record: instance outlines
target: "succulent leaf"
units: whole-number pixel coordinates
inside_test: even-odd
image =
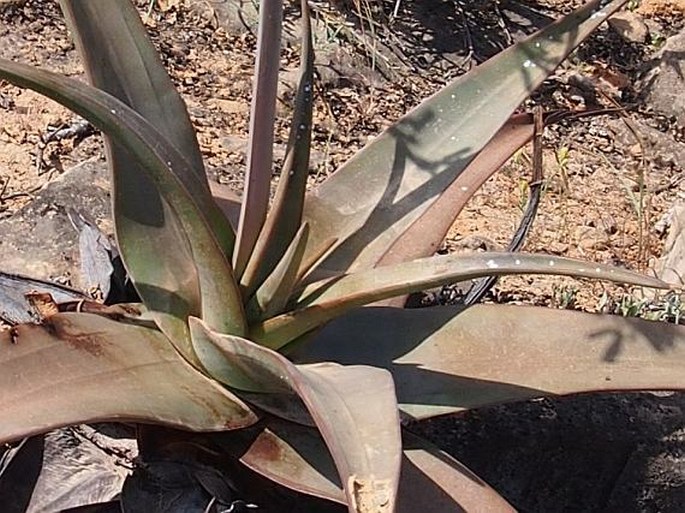
[[[32,89],[64,105],[99,127],[132,155],[153,180],[161,195],[173,209],[183,225],[183,231],[188,238],[199,279],[202,298],[202,316],[211,325],[224,332],[242,334],[245,330],[245,318],[241,296],[230,265],[215,235],[230,230],[230,225],[212,199],[208,191],[196,177],[185,157],[153,126],[137,112],[107,93],[76,80],[21,64],[0,59],[0,77],[20,86]],[[177,302],[183,301],[173,289],[154,290],[156,285],[137,282],[138,291],[146,285],[153,290],[150,294],[166,295],[172,316],[178,313]],[[178,336],[171,339],[190,361],[194,361],[187,339]],[[135,265],[128,261],[129,270],[135,274]],[[173,248],[160,248],[160,251],[173,251]]]
[[[188,161],[198,183],[209,191],[202,157],[193,127],[184,102],[170,78],[137,12],[130,0],[110,0],[101,4],[71,0],[60,0],[60,5],[81,57],[90,82],[96,87],[110,93],[126,103],[142,115],[180,151]]]
[[[624,4],[626,0],[616,0],[607,4],[602,0],[595,0],[529,38],[505,50],[435,94],[379,136],[307,196],[304,215],[312,230],[308,252],[319,252],[318,246],[333,237],[340,239],[338,245],[320,266],[324,269],[340,273],[372,268],[398,237],[424,212],[455,179],[509,118],[518,105],[562,62],[565,57],[614,11]]]
[[[515,513],[515,509],[489,486],[462,464],[452,457],[426,441],[405,431],[404,436],[404,454],[397,513],[413,513],[419,511],[427,511],[426,505],[430,505],[429,511],[435,513]]]
[[[514,114],[457,177],[452,183],[392,244],[377,263],[377,267],[385,266],[429,256],[436,253],[454,222],[466,204],[487,180],[520,148],[532,138],[534,131],[533,116],[529,114]],[[378,303],[377,306],[388,306],[403,307],[407,296],[398,296]]]
[[[211,359],[202,360],[211,376],[234,388],[248,387],[257,392],[259,387],[278,392],[289,388],[303,401],[330,450],[347,496],[349,509],[353,513],[393,511],[399,478],[401,446],[401,439],[392,379],[386,370],[364,366],[344,366],[326,363],[296,366],[278,353],[238,337],[222,335],[211,331],[199,319],[191,318],[190,325],[198,356],[211,355]],[[217,363],[217,354],[223,355],[223,362]],[[213,346],[213,351],[202,348],[209,345]]]
[[[280,59],[281,35],[283,9],[282,0],[262,0],[259,5],[259,13],[260,19],[258,32],[257,53],[250,120],[250,129],[247,154],[247,168],[237,243],[233,259],[236,276],[240,277],[243,273],[267,215],[271,178],[273,170],[273,145],[278,76]]]
[[[316,430],[268,417],[264,423],[232,434],[224,446],[252,470],[282,485],[300,492],[345,504],[345,497],[331,457],[322,438]],[[399,513],[414,513],[418,511],[430,511],[438,513],[466,512],[485,513],[514,513],[512,507],[484,482],[463,465],[447,454],[426,441],[405,431],[403,435],[403,459],[398,501],[395,511]]]
[[[394,377],[400,409],[408,416],[419,419],[472,408],[539,397],[596,391],[627,390],[675,390],[685,388],[685,327],[634,319],[533,307],[494,305],[478,305],[465,309],[458,307],[436,307],[428,309],[361,308],[331,323],[290,355],[295,362],[334,361],[343,364],[366,364],[389,369]]]
[[[532,139],[534,132],[533,115],[526,113],[513,115],[443,193],[394,242],[378,262],[378,267],[427,257],[436,253],[453,223],[468,201],[493,174],[500,169],[515,152]],[[557,112],[547,117],[547,122],[553,122],[565,117],[565,113]]]
[[[284,165],[279,177],[278,185],[273,204],[249,262],[241,281],[248,298],[273,270],[295,237],[301,225],[309,165],[312,126],[314,53],[312,46],[312,28],[307,0],[301,0],[302,33],[300,70],[294,110]]]
[[[258,419],[247,405],[214,381],[199,373],[182,358],[162,333],[141,323],[119,322],[100,315],[80,313],[60,313],[43,320],[42,324],[25,324],[0,332],[0,409],[3,413],[3,420],[0,424],[0,443],[72,424],[105,421],[153,422],[198,431],[215,431],[245,427],[254,423]]]
[[[307,242],[309,231],[308,223],[303,223],[280,261],[257,291],[247,307],[248,319],[261,319],[281,313],[287,304],[297,280]]]
[[[185,180],[197,182],[196,193],[202,193],[195,201],[210,203],[209,189],[199,146],[183,100],[176,90],[151,42],[136,10],[130,0],[114,0],[102,3],[61,0],[61,6],[83,61],[90,83],[116,97],[138,112],[174,145],[188,162]],[[140,295],[152,310],[156,310],[161,329],[192,359],[189,348],[189,335],[185,319],[190,315],[202,315],[202,302],[199,278],[188,237],[178,216],[158,191],[156,184],[146,173],[141,162],[121,145],[106,136],[108,162],[112,171],[113,210],[118,247],[125,265]],[[231,258],[235,235],[227,221],[215,226],[214,233],[224,254]],[[218,217],[216,212],[206,209],[208,213]],[[175,248],[171,250],[160,251],[160,248]]]
[[[226,437],[224,447],[235,454],[248,468],[282,485],[297,491],[343,504],[346,503],[344,491],[328,448],[316,429],[276,418],[266,418],[263,423],[253,427],[231,433],[232,437]]]
[[[331,278],[310,284],[299,296],[291,311],[251,326],[251,337],[263,345],[276,349],[315,328],[355,307],[441,285],[488,276],[499,276],[511,274],[555,274],[606,280],[647,287],[666,288],[671,286],[656,278],[609,266],[565,258],[531,254],[513,253],[485,252],[481,253],[441,255]]]

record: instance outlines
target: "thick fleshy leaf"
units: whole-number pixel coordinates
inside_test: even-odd
[[[648,287],[669,288],[668,284],[656,278],[609,266],[564,258],[531,254],[484,252],[478,253],[436,256],[337,277],[312,284],[305,288],[293,310],[251,327],[251,338],[269,347],[276,349],[315,328],[353,308],[395,296],[406,294],[441,285],[488,276],[498,276],[510,274],[557,274],[608,280]]]
[[[269,387],[277,392],[288,386],[303,401],[322,435],[331,453],[345,490],[350,511],[359,513],[370,511],[382,513],[393,511],[399,478],[401,446],[401,439],[392,379],[385,370],[362,366],[344,366],[326,363],[296,366],[279,354],[246,340],[212,332],[199,319],[191,318],[190,324],[196,351],[208,371],[217,379],[234,388],[249,387],[248,390],[259,391],[258,387]],[[221,355],[224,361],[216,362]],[[205,355],[213,356],[205,360]]]
[[[153,180],[161,195],[171,206],[183,225],[183,233],[192,235],[189,240],[199,279],[202,298],[202,316],[212,326],[225,332],[242,334],[246,327],[241,297],[230,266],[216,235],[230,231],[229,223],[213,201],[206,187],[197,179],[184,156],[142,116],[114,97],[79,81],[17,63],[0,59],[0,76],[19,86],[30,88],[62,104],[90,121],[133,155]],[[173,314],[188,308],[176,305],[185,301],[170,289],[155,292],[167,295],[167,306]],[[188,359],[194,360],[189,345],[178,345]],[[146,284],[138,282],[139,289]],[[179,337],[171,339],[178,344]]]
[[[412,513],[420,511],[427,513],[514,513],[515,509],[490,487],[467,468],[449,455],[417,436],[404,432],[404,455],[397,513]]]
[[[244,427],[255,422],[257,418],[245,404],[217,383],[196,371],[176,351],[165,336],[156,329],[128,322],[119,322],[100,315],[77,313],[64,313],[45,318],[41,324],[25,324],[0,332],[0,409],[4,417],[0,427],[0,442],[11,440],[71,424],[109,420],[159,423],[197,431],[214,431]]]
[[[329,451],[320,435],[315,429],[276,418],[266,418],[263,424],[236,432],[225,438],[224,448],[228,450],[250,469],[284,486],[304,493],[344,504],[345,496],[339,477]]]
[[[126,103],[144,117],[173,144],[178,148],[190,164],[187,169],[201,185],[207,186],[201,154],[184,104],[164,68],[132,3],[128,0],[114,0],[102,3],[61,0],[60,4],[84,65],[89,82]],[[164,313],[158,319],[163,331],[180,346],[188,345],[188,334],[185,319],[192,314],[198,315],[201,310],[199,282],[188,240],[175,213],[161,197],[154,182],[145,172],[136,158],[106,136],[108,161],[112,172],[112,198],[117,244],[128,272],[142,297],[152,310]],[[160,253],[159,247],[174,248]]]
[[[378,262],[379,267],[430,256],[436,253],[457,217],[470,199],[491,176],[504,165],[512,155],[532,138],[534,131],[533,116],[529,114],[516,114],[510,118],[488,143],[457,177],[451,185],[408,228],[401,236],[397,238]],[[404,307],[407,295],[378,302],[375,306],[387,306]]]
[[[379,267],[430,256],[437,252],[448,231],[468,201],[493,174],[504,165],[513,154],[533,137],[534,132],[533,115],[525,113],[512,116],[506,123],[438,198],[408,228],[402,235],[398,237],[378,262]],[[564,113],[559,112],[548,116],[547,122],[554,122],[565,117]]]
[[[487,405],[553,395],[595,391],[685,389],[685,327],[643,320],[542,308],[495,305],[477,305],[464,310],[458,307],[437,307],[422,309],[362,308],[332,322],[291,355],[296,362],[335,361],[343,364],[356,363],[388,368],[393,374],[401,410],[409,416],[418,419]]]
[[[247,155],[247,175],[245,181],[244,199],[241,208],[239,232],[233,262],[237,277],[241,277],[266,218],[269,201],[270,183],[273,170],[273,142],[279,66],[283,9],[282,0],[262,0],[259,5],[259,22],[256,60]]]
[[[95,86],[122,100],[144,117],[177,148],[190,164],[182,170],[188,173],[187,179],[196,181],[204,196],[195,200],[209,202],[209,189],[200,150],[184,103],[174,86],[149,38],[136,10],[129,0],[113,0],[102,4],[69,0],[62,0],[61,5],[73,34],[90,82]],[[186,317],[202,313],[200,284],[188,238],[194,238],[194,231],[183,231],[181,221],[160,195],[154,182],[145,172],[140,162],[120,145],[106,137],[108,156],[113,178],[113,210],[118,246],[125,264],[140,294],[151,309],[159,312],[158,320],[164,332],[181,347],[189,346]],[[214,233],[228,259],[232,255],[234,235],[229,224],[224,222],[221,233]],[[174,248],[160,253],[159,247]]]
[[[230,434],[223,447],[233,453],[244,464],[258,473],[282,485],[300,492],[338,502],[344,503],[345,497],[332,460],[323,440],[317,432],[311,428],[281,421],[276,419],[266,419],[264,424]],[[396,509],[398,513],[432,512],[437,513],[463,512],[468,513],[510,513],[514,511],[497,493],[467,468],[448,455],[424,440],[405,431],[403,435],[403,449],[402,472]]]
[[[304,223],[299,229],[277,266],[258,289],[247,308],[248,319],[254,319],[258,320],[276,315],[282,312],[289,300],[297,279],[309,232],[308,224]]]
[[[300,228],[309,168],[312,122],[314,54],[312,44],[312,33],[310,16],[307,0],[301,0],[302,35],[299,78],[294,110],[284,165],[279,177],[278,186],[271,210],[241,280],[248,296],[261,284],[276,266]]]
[[[189,171],[193,172],[198,183],[209,191],[201,153],[185,104],[166,71],[157,51],[149,38],[137,11],[129,0],[111,0],[102,4],[72,0],[60,0],[60,4],[82,60],[90,82],[95,86],[119,98],[142,115],[182,153],[190,164]]]
[[[334,236],[340,239],[338,246],[321,265],[325,269],[342,272],[371,268],[397,239],[454,180],[508,119],[516,108],[554,69],[559,63],[609,15],[626,1],[617,0],[607,3],[602,0],[595,0],[526,40],[502,52],[434,95],[377,138],[310,194],[307,199],[304,217],[312,226],[311,251],[318,252],[318,245]]]

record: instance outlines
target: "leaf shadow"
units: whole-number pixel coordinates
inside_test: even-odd
[[[318,264],[317,269],[336,272],[346,272],[354,264],[372,267],[387,249],[416,218],[456,180],[481,149],[480,142],[478,148],[458,144],[445,136],[451,128],[441,116],[441,111],[457,101],[452,93],[452,100],[444,96],[452,91],[443,88],[433,99],[433,103],[423,105],[382,134],[347,164],[344,173],[335,172],[315,194],[325,200],[328,190],[348,196],[362,192],[348,177],[353,176],[360,181],[369,180],[369,188],[377,193],[372,206],[349,197],[347,203],[337,209],[324,206],[325,201],[320,202],[318,208],[329,209],[328,217],[338,225],[341,232],[339,244]],[[572,23],[593,18],[601,2],[593,2],[564,21],[566,29],[560,37],[555,34],[558,23],[554,24],[535,41],[527,41],[515,48],[508,49],[503,53],[520,52],[522,56],[514,57],[511,63],[522,60],[520,73],[523,84],[522,91],[532,92],[541,70],[548,75],[556,66],[558,55],[569,53],[581,33]],[[463,83],[467,90],[479,91],[484,86],[474,77],[469,83]],[[475,108],[465,113],[477,124],[479,114]],[[480,80],[492,75],[493,64],[485,64],[486,69]],[[366,252],[363,257],[374,262],[360,262],[359,255]],[[373,255],[369,256],[369,245],[374,245]],[[491,138],[500,126],[493,126]],[[547,51],[548,42],[553,45],[553,50]],[[457,147],[453,152],[448,149],[450,145]],[[384,162],[390,158],[391,162],[389,166]],[[505,123],[510,113],[500,123]],[[337,176],[348,176],[339,180]],[[468,120],[462,120],[467,127]],[[482,133],[490,133],[489,128]]]
[[[622,321],[620,326],[617,322],[615,328],[609,328],[594,332],[589,336],[594,339],[607,338],[607,345],[602,356],[602,360],[609,363],[616,363],[628,349],[628,345],[649,343],[656,352],[663,353],[676,348],[682,335],[677,326],[663,322],[647,322],[643,320],[618,317]]]
[[[493,381],[457,376],[421,367],[417,364],[398,362],[401,358],[421,345],[430,334],[438,331],[467,307],[434,307],[429,310],[412,310],[412,314],[397,317],[403,311],[393,308],[364,307],[353,311],[342,318],[331,322],[309,341],[289,355],[297,363],[313,363],[323,361],[333,361],[343,365],[367,365],[389,369],[392,373],[399,402],[408,415],[412,417],[412,404],[433,406],[435,414],[447,413],[454,410],[550,395],[548,391]],[[372,340],[359,335],[368,327],[368,333],[379,334],[373,327],[388,324],[404,327],[403,337],[390,339],[374,336]],[[420,330],[411,330],[412,315],[422,315]],[[354,326],[354,334],[350,332],[349,326]]]

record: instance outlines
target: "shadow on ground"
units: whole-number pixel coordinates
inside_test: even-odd
[[[452,454],[501,493],[522,513],[644,513],[648,512],[681,513],[685,502],[685,416],[685,393],[632,393],[595,395],[539,400],[483,409],[456,416],[438,419],[413,426],[412,430],[427,437]]]

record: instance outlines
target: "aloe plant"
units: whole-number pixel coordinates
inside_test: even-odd
[[[306,191],[311,139],[314,58],[307,2],[302,0],[301,68],[288,148],[273,202],[269,196],[282,6],[279,0],[262,0],[245,187],[242,202],[208,182],[190,119],[129,0],[60,1],[84,63],[89,84],[14,62],[0,60],[0,78],[45,94],[86,118],[103,131],[112,178],[113,215],[119,252],[143,303],[110,306],[33,290],[27,295],[40,319],[0,332],[0,442],[11,442],[66,426],[104,421],[135,424],[142,462],[120,490],[88,488],[74,493],[68,506],[83,511],[218,511],[228,489],[250,489],[257,501],[270,482],[318,498],[307,511],[393,512],[512,511],[512,506],[458,462],[405,429],[402,420],[421,419],[497,403],[551,395],[606,390],[683,388],[684,331],[678,327],[631,319],[512,306],[438,307],[415,310],[380,305],[428,287],[485,276],[521,273],[564,274],[667,289],[661,280],[604,265],[541,255],[513,253],[431,256],[468,198],[512,154],[534,135],[531,116],[512,113],[573,49],[624,1],[592,2],[457,79],[398,121],[316,188]],[[167,484],[150,492],[150,483],[163,475]],[[0,461],[0,492],[9,465]],[[49,510],[65,509],[43,496]]]

